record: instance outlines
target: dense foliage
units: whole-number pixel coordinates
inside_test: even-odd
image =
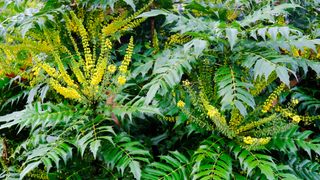
[[[0,4],[0,111],[0,179],[207,179],[320,179],[320,146],[319,125],[320,97],[320,4],[318,0],[265,1],[205,0],[180,1],[162,0],[140,1],[126,0],[101,1],[85,0],[2,0]]]

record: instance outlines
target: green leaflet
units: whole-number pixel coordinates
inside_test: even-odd
[[[225,66],[220,68],[219,68],[216,73],[215,80],[219,87],[218,92],[219,96],[223,99],[221,99],[222,109],[225,109],[230,108],[231,105],[235,105],[238,108],[242,115],[246,115],[247,113],[246,107],[243,105],[245,104],[253,108],[255,107],[255,103],[252,95],[248,92],[248,88],[252,87],[252,84],[244,82],[241,81],[238,72],[229,67]]]

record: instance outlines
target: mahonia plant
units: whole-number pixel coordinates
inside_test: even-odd
[[[170,58],[166,61],[156,57],[155,66],[162,71],[153,70],[154,79],[144,87],[149,89],[147,99],[155,97],[156,91],[163,96],[171,92],[169,88],[175,88],[182,80],[185,92],[177,96],[173,95],[172,107],[177,106],[184,115],[188,116],[187,123],[193,123],[208,131],[217,130],[227,137],[232,139],[249,148],[262,148],[270,142],[273,135],[284,131],[298,123],[312,124],[311,120],[319,119],[319,116],[311,116],[303,114],[294,113],[295,108],[282,97],[291,93],[291,89],[303,78],[312,73],[317,77],[320,77],[319,62],[318,58],[320,43],[317,35],[308,36],[309,32],[292,28],[289,23],[288,15],[291,9],[299,9],[300,5],[292,3],[255,2],[252,6],[248,3],[228,1],[194,1],[190,2],[184,2],[185,8],[178,13],[174,13],[163,11],[151,11],[146,17],[153,13],[157,15],[161,14],[167,17],[165,25],[170,24],[173,35],[167,38],[163,46],[173,51],[169,56],[167,52],[163,52],[162,56]],[[165,108],[164,114],[168,113],[172,116],[173,111],[169,108]],[[188,54],[182,55],[179,51],[180,46]],[[165,81],[157,84],[162,77]],[[188,60],[195,55],[195,60]],[[165,70],[167,76],[163,75]],[[295,100],[295,104],[300,104]]]

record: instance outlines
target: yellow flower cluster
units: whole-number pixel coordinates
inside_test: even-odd
[[[243,117],[240,113],[238,109],[234,108],[231,113],[231,117],[229,123],[230,127],[234,130],[237,129],[237,128],[241,123],[243,119]]]
[[[273,115],[260,119],[256,121],[251,122],[241,126],[236,129],[236,134],[238,134],[242,132],[250,130],[260,126],[266,123],[270,122],[274,120],[276,120],[276,114],[273,114]]]
[[[299,100],[294,98],[291,100],[292,105],[295,106],[299,103]]]
[[[205,107],[207,111],[207,116],[208,114],[209,118],[213,119],[214,118],[219,119],[220,123],[225,124],[226,124],[226,119],[222,116],[218,110],[218,109],[211,105],[209,105]]]
[[[208,110],[207,114],[210,118],[214,118],[215,116],[219,114],[218,110],[212,106],[210,104],[207,108],[207,112]]]
[[[306,58],[310,58],[311,54],[311,51],[313,50],[306,48],[308,47],[304,47],[303,51],[301,51],[300,56]]]
[[[190,86],[191,84],[189,80],[185,80],[181,82],[184,84],[182,85],[186,86]]]
[[[41,64],[42,69],[44,69],[49,76],[53,77],[57,77],[58,75],[58,73],[57,73],[55,68],[52,67],[46,63],[42,63],[44,64]]]
[[[120,75],[117,80],[119,84],[120,85],[124,85],[126,82],[126,77],[121,75]]]
[[[285,17],[283,16],[278,16],[276,22],[280,25],[286,25]]]
[[[285,86],[286,85],[282,83],[281,85],[276,88],[274,92],[270,95],[264,103],[262,107],[262,113],[266,113],[270,111],[272,107],[274,107],[276,105],[278,97],[283,90],[284,90]]]
[[[125,76],[128,70],[128,67],[131,61],[131,59],[133,52],[134,45],[133,42],[133,36],[132,38],[131,36],[130,41],[127,48],[126,53],[122,62],[119,68],[119,70],[121,74],[118,78],[118,81],[119,85],[123,85],[125,84],[127,79],[126,80],[126,76]]]
[[[185,104],[183,101],[179,100],[177,104],[177,107],[182,108],[186,105]]]
[[[108,72],[111,74],[115,73],[116,69],[116,66],[114,65],[109,65],[108,68]]]
[[[158,52],[159,50],[159,42],[158,35],[156,30],[155,29],[153,34],[152,41],[152,45],[154,49],[154,53],[153,51],[154,54]]]
[[[122,31],[126,31],[130,29],[132,29],[139,26],[140,24],[146,20],[146,18],[139,18],[141,19],[137,19],[131,22],[130,22],[123,27],[122,30]]]
[[[251,136],[247,136],[243,138],[243,142],[246,144],[253,145],[251,144],[265,145],[269,143],[271,139],[270,137],[262,138],[252,138]]]
[[[207,99],[207,98],[203,92],[199,92],[201,93],[199,95],[202,102],[204,106],[204,110],[207,111],[207,115],[208,115],[210,119],[214,121],[217,120],[218,123],[219,121],[219,124],[223,124],[226,125],[226,120],[224,116],[220,114],[220,113],[217,108],[213,107],[215,106],[210,105]]]
[[[190,37],[182,35],[177,33],[178,34],[174,34],[169,37],[165,44],[165,48],[167,48],[172,45],[175,44],[184,44],[186,42],[190,41]]]
[[[112,49],[112,42],[107,38],[105,41],[105,45],[107,49]]]
[[[298,124],[301,120],[301,119],[298,115],[294,115],[292,118],[292,122],[297,123]]]
[[[60,94],[67,98],[74,99],[80,99],[81,97],[79,93],[74,88],[68,87],[68,88],[61,86],[59,82],[53,79],[50,79],[50,85]]]
[[[317,52],[316,58],[319,59],[320,59],[320,46],[319,47],[318,45]]]
[[[257,78],[254,83],[254,87],[250,89],[250,93],[254,96],[256,96],[260,94],[267,86],[267,85],[271,84],[274,80],[276,80],[278,76],[276,76],[278,75],[274,72],[270,74],[267,80],[266,80],[264,76]]]
[[[75,84],[73,80],[68,74],[61,60],[58,52],[54,51],[52,53],[54,57],[54,59],[58,67],[60,74],[60,75],[64,81],[67,85],[73,87],[73,88],[77,88],[77,85]]]
[[[280,107],[278,107],[277,106],[276,111],[280,112],[282,116],[287,118],[291,118],[293,123],[297,123],[298,124],[301,120],[303,121],[307,119],[307,117],[303,116],[301,117],[298,115],[294,113],[290,112],[290,110],[288,109],[284,109]]]
[[[306,124],[311,124],[313,121],[318,120],[320,119],[320,115],[316,115],[318,116],[301,116],[301,121],[302,121]]]
[[[314,50],[307,47],[303,47],[303,50],[299,50],[298,48],[294,47],[291,48],[292,54],[292,56],[297,57],[301,57],[314,60],[315,59],[320,59],[320,46],[318,46],[314,52]]]
[[[292,47],[292,56],[295,57],[299,57],[300,56],[299,49],[295,48],[297,47]]]
[[[238,12],[233,10],[232,8],[232,10],[228,10],[227,13],[227,18],[230,22],[231,21],[237,18],[238,16]]]
[[[167,121],[172,122],[176,122],[177,118],[178,117],[166,116],[163,118]]]
[[[100,54],[96,68],[94,71],[95,71],[92,77],[91,84],[91,85],[95,86],[99,84],[102,80],[103,77],[105,73],[105,71],[107,67],[107,61],[105,59],[105,54],[112,48],[112,44],[109,39],[106,39],[104,45],[103,43],[101,49],[101,54]]]

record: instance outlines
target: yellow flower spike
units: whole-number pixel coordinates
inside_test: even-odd
[[[57,77],[58,75],[56,69],[52,67],[46,63],[44,63],[40,65],[42,68],[43,69],[46,71],[49,76],[53,77]]]
[[[51,78],[49,83],[53,88],[54,89],[60,94],[64,96],[65,98],[74,99],[80,99],[81,97],[81,96],[74,88],[68,87],[68,88],[61,86],[61,84],[57,81],[53,79],[52,80]]]
[[[177,107],[182,108],[186,105],[185,104],[183,101],[179,100],[177,104]]]
[[[298,124],[301,120],[301,118],[297,115],[296,115],[292,117],[292,122],[297,123]]]
[[[120,85],[124,85],[126,82],[126,77],[124,76],[119,76],[117,80]]]
[[[264,113],[266,113],[270,111],[272,107],[274,107],[277,103],[277,101],[278,97],[283,90],[284,90],[285,86],[286,85],[282,83],[282,84],[277,87],[272,94],[269,95],[269,96],[263,104],[261,112]]]
[[[116,66],[114,65],[109,65],[108,68],[108,72],[111,74],[115,73],[116,69]]]
[[[86,75],[88,78],[90,74],[90,70],[94,67],[94,63],[95,63],[92,57],[91,51],[89,47],[89,43],[88,34],[85,28],[80,20],[72,10],[70,13],[73,21],[76,23],[82,42],[83,50],[84,48],[85,64]]]
[[[103,61],[100,63],[99,64],[96,70],[96,71],[92,77],[91,84],[92,85],[94,86],[99,84],[101,82],[104,75],[107,63],[107,61]]]
[[[130,64],[133,51],[134,46],[133,41],[133,37],[131,37],[130,40],[128,47],[126,51],[126,53],[120,67],[119,68],[120,72],[123,74],[127,73],[127,71],[129,64]]]

